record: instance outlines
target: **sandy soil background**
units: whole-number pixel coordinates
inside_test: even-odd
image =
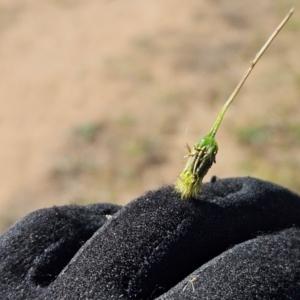
[[[222,106],[248,67],[251,60],[291,7],[295,6],[295,14],[259,63],[226,115],[217,136],[219,147],[217,160],[205,180],[211,177],[254,176],[283,185],[300,193],[299,169],[300,165],[300,9],[298,1],[252,0],[239,1],[205,0],[168,1],[162,0],[105,0],[0,0],[0,183],[0,232],[22,216],[38,208],[74,203],[110,202],[124,204],[148,190],[174,183],[182,167],[182,157],[186,154],[185,143],[192,144],[208,132]]]

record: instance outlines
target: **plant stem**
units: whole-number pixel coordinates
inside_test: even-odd
[[[219,127],[225,113],[229,106],[236,96],[246,80],[255,66],[256,64],[269,46],[280,31],[292,15],[294,11],[293,7],[288,14],[278,26],[270,37],[264,45],[256,55],[252,62],[251,61],[250,66],[246,73],[235,89],[226,102],[216,120],[209,134],[214,138]]]

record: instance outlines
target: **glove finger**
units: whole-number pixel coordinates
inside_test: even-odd
[[[93,234],[98,229],[107,221],[106,215],[112,215],[121,207],[109,204],[98,204],[82,207],[73,205],[43,209],[31,213],[12,226],[0,236],[0,293],[1,299],[31,299],[35,293],[40,293],[40,288],[46,286],[55,279],[62,269],[66,266],[77,251]]]
[[[300,228],[290,228],[282,231],[276,234],[261,236],[238,245],[220,255],[202,266],[173,288],[168,292],[157,299],[161,300],[226,299],[239,299],[243,300],[252,299],[300,299]]]

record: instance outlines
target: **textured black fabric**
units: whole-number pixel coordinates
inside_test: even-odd
[[[1,299],[155,299],[161,295],[161,299],[298,299],[300,234],[300,197],[286,189],[267,182],[252,178],[229,178],[204,184],[203,190],[195,200],[189,202],[181,200],[171,186],[147,193],[121,209],[108,220],[103,214],[113,214],[118,208],[111,206],[112,212],[101,212],[101,205],[86,208],[66,207],[38,211],[28,216],[12,227],[1,236],[0,243]]]
[[[121,207],[109,204],[96,204],[83,207],[73,205],[39,210],[28,215],[14,225],[0,236],[0,300],[9,299],[13,300],[22,299],[33,299],[40,294],[43,288],[47,288],[50,283],[55,280],[57,276],[69,262],[78,250],[106,221],[108,216],[114,214]]]
[[[166,300],[221,299],[300,299],[300,228],[293,228],[284,230],[276,234],[261,236],[236,246],[200,267],[200,268],[189,276],[168,292],[159,298],[161,300]]]

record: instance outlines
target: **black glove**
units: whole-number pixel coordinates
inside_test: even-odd
[[[9,299],[13,300],[22,299],[35,299],[54,282],[59,274],[80,248],[107,220],[113,214],[120,209],[120,206],[108,204],[96,204],[82,207],[72,205],[38,210],[28,215],[14,225],[0,236],[0,300]],[[66,295],[68,299],[75,299],[71,295]]]
[[[0,237],[0,270],[1,274],[0,299],[130,299],[238,299],[300,299],[300,197],[284,188],[270,183],[251,178],[232,178],[204,184],[203,189],[198,198],[189,202],[181,200],[172,187],[165,187],[153,192],[148,193],[132,202],[121,209],[101,227],[107,215],[111,215],[119,209],[110,205],[104,213],[102,204],[84,208],[71,206],[38,211],[28,216],[14,225]]]

